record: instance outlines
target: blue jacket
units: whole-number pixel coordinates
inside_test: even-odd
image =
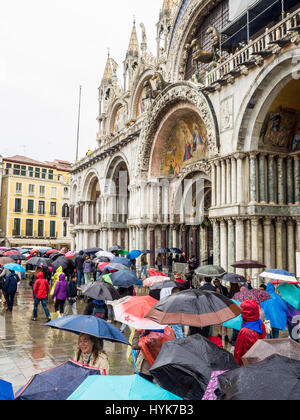
[[[16,293],[17,289],[17,284],[19,279],[17,275],[14,273],[10,273],[6,278],[5,283],[3,288],[3,292],[7,294],[11,294]]]
[[[285,331],[287,324],[287,315],[288,307],[286,302],[276,293],[274,285],[272,283],[268,283],[266,291],[271,295],[271,299],[268,300],[262,303],[261,306],[265,313],[265,318],[269,320],[272,328],[276,328],[280,330]]]

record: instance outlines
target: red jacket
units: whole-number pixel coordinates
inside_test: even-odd
[[[243,366],[242,358],[252,347],[259,339],[266,339],[266,332],[264,324],[262,324],[262,328],[263,332],[261,334],[248,328],[242,328],[238,336],[235,347],[235,351],[234,356],[237,362],[241,366]],[[242,315],[243,321],[244,323],[251,322],[259,320],[260,316],[259,307],[257,303],[253,300],[249,300],[242,303],[241,308],[243,310]]]
[[[47,298],[50,288],[48,281],[43,277],[43,273],[41,272],[37,274],[37,276],[38,280],[34,283],[33,289],[35,296],[39,299],[43,299]]]

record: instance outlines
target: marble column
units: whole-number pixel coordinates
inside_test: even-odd
[[[234,268],[233,270],[232,264],[234,264],[235,260],[235,225],[233,220],[229,218],[228,223],[228,271],[233,272]]]
[[[108,232],[108,243],[109,247],[113,246],[114,244],[113,229],[109,229]]]
[[[264,154],[260,154],[259,159],[259,202],[265,204],[267,200],[266,197],[267,188],[266,187],[266,183],[265,160],[265,156]]]
[[[300,253],[300,217],[296,217],[294,220],[296,221],[296,252],[299,253]]]
[[[222,160],[221,163],[221,204],[224,205],[226,204],[226,164],[225,160]]]
[[[125,249],[128,250],[129,250],[130,246],[129,245],[129,230],[127,227],[125,230]]]
[[[192,226],[193,244],[193,255],[197,258],[199,257],[199,253],[198,238],[198,226]]]
[[[269,155],[268,158],[268,199],[269,203],[274,205],[276,203],[275,192],[275,162],[274,160],[275,156],[273,155]]]
[[[295,203],[298,205],[300,205],[300,156],[299,154],[294,156],[294,179],[295,197]]]
[[[182,241],[182,250],[186,255],[187,257],[187,229],[186,225],[182,225],[181,233]]]
[[[293,165],[293,161],[292,157],[289,156],[287,159],[287,200],[287,204],[294,204],[294,182]]]
[[[161,247],[163,248],[167,248],[167,226],[165,225],[163,225],[161,229]],[[162,254],[162,260],[163,266],[166,266],[166,262],[167,262],[166,258],[166,254]]]
[[[107,250],[109,248],[108,245],[108,233],[106,228],[105,227],[102,231],[103,244],[102,248],[105,250]]]
[[[283,219],[281,218],[277,218],[276,221],[276,268],[279,269],[283,269],[283,240],[282,236],[283,224]]]
[[[283,158],[281,157],[279,157],[277,163],[277,170],[278,190],[278,201],[279,205],[283,205],[285,204],[284,183],[284,175],[283,162]]]
[[[216,164],[217,171],[217,176],[216,180],[217,184],[216,189],[216,205],[219,206],[221,205],[221,165],[220,161],[217,161]]]
[[[171,226],[172,236],[172,247],[177,248],[178,248],[177,232],[178,228],[177,225],[173,225]]]
[[[213,161],[211,166],[212,170],[211,172],[212,184],[212,207],[215,207],[216,205],[216,167],[214,162]]]
[[[250,204],[257,203],[257,153],[251,153],[250,156]]]
[[[150,263],[151,267],[154,267],[155,265],[155,225],[151,225],[149,228],[150,234],[150,248],[151,252],[150,257]]]
[[[237,177],[236,179],[237,169],[236,161],[235,157],[232,157],[231,160],[231,188],[232,202],[233,204],[237,203]]]
[[[244,180],[243,165],[244,155],[242,154],[238,154],[237,157],[237,200],[238,204],[243,204],[244,202],[244,185],[243,178]]]
[[[287,251],[288,261],[288,271],[293,274],[296,274],[296,267],[295,262],[296,260],[295,255],[296,257],[295,242],[295,234],[294,223],[293,219],[289,219],[287,223],[287,228],[288,230],[287,235],[288,253]]]
[[[226,179],[227,183],[226,194],[226,204],[231,204],[232,202],[232,196],[231,189],[232,185],[231,180],[231,161],[230,159],[226,159]]]
[[[265,217],[264,219],[263,217],[264,235],[264,263],[267,267],[267,269],[271,269],[272,267],[271,248],[271,218],[269,217]]]
[[[263,245],[259,240],[259,223],[260,223],[258,218],[252,218],[251,221],[251,255],[252,255],[251,259],[256,261],[260,260],[259,256],[260,250],[259,248]],[[255,276],[260,271],[256,269],[252,269],[252,276]]]
[[[236,261],[239,261],[244,260],[245,252],[245,235],[244,220],[241,218],[237,218],[236,223],[236,240],[235,238],[236,246]],[[242,275],[244,274],[244,270],[242,269],[237,269],[236,271],[237,273]]]
[[[220,223],[220,233],[221,251],[220,262],[222,267],[227,271],[228,267],[228,241],[227,228],[227,224],[225,220],[222,220]]]
[[[139,246],[141,247],[138,249],[142,250],[145,250],[146,248],[146,230],[145,226],[141,226],[139,231],[140,237]]]
[[[207,259],[209,255],[209,252],[207,244],[208,244],[207,235],[208,230],[206,226],[205,225],[201,225],[200,228],[200,242],[201,256],[201,260],[203,261]],[[206,263],[202,264],[205,265],[206,265]]]
[[[218,221],[214,220],[212,221],[213,225],[213,233],[214,251],[214,265],[220,265],[220,226]]]

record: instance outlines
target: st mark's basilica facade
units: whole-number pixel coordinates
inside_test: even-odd
[[[109,55],[99,90],[99,127],[96,150],[74,164],[72,174],[71,223],[72,247],[78,250],[90,247],[107,248],[116,244],[128,249],[151,249],[150,262],[154,266],[156,249],[160,247],[179,247],[189,255],[196,255],[202,264],[213,250],[215,263],[232,272],[231,264],[242,259],[260,260],[269,268],[281,268],[296,273],[296,253],[300,251],[300,5],[295,0],[243,0],[164,0],[157,25],[157,50],[155,56],[148,50],[147,35],[143,24],[134,23],[123,65],[124,78],[121,89],[117,75],[118,64]]]

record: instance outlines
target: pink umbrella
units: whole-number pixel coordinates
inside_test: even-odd
[[[169,277],[161,276],[153,276],[143,281],[143,285],[146,287],[150,287],[154,285],[155,284],[160,283],[165,281],[169,281],[170,279]]]
[[[10,250],[12,251],[8,251],[3,254],[3,256],[8,256],[16,254],[19,254],[19,252],[14,250]]]
[[[239,301],[239,302],[243,302],[247,300],[254,300],[259,304],[260,304],[265,301],[271,299],[271,298],[270,294],[264,291],[257,289],[248,290],[246,287],[242,287],[240,292],[239,292],[234,295],[233,299]]]
[[[66,253],[65,256],[67,259],[71,259],[75,257],[75,253],[71,251],[70,251]]]
[[[217,396],[216,396],[215,392],[219,385],[218,384],[218,376],[228,371],[214,371],[212,374],[211,378],[205,393],[202,399],[203,400],[209,400],[214,401],[212,400],[217,400]]]
[[[151,269],[149,269],[148,272],[151,277],[157,276],[161,276],[166,277],[168,276],[164,274]]]
[[[60,252],[60,251],[56,249],[53,249],[48,251],[47,250],[46,255],[50,255],[54,253]]]
[[[106,267],[110,264],[107,262],[101,262],[98,264],[98,268],[100,271],[104,271],[105,267]]]

